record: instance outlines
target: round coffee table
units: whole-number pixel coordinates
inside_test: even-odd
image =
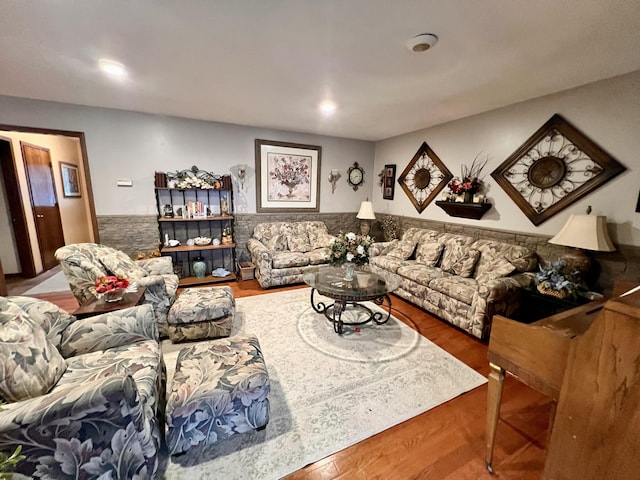
[[[391,300],[388,294],[397,288],[401,282],[395,277],[374,273],[367,267],[357,270],[353,280],[344,280],[345,269],[339,267],[325,266],[309,268],[303,275],[303,281],[311,287],[311,305],[316,312],[324,314],[326,318],[333,323],[334,331],[339,334],[343,333],[345,325],[357,326],[372,322],[380,325],[387,322],[391,315]],[[365,313],[364,320],[348,321],[343,321],[342,316],[348,305]],[[387,314],[378,311],[374,311],[359,302],[371,301],[380,306],[386,303],[387,309]],[[328,304],[314,299],[316,292],[334,300],[334,304]]]

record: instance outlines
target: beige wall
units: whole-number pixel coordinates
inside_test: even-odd
[[[34,218],[31,212],[30,199],[20,142],[24,142],[49,149],[52,165],[52,170],[64,234],[65,243],[92,242],[94,238],[87,194],[84,180],[85,176],[81,154],[80,141],[76,138],[54,135],[49,135],[1,131],[0,136],[11,141],[22,196],[31,243],[31,247],[37,272],[41,272],[43,268],[36,235]],[[78,166],[81,182],[81,197],[64,198],[61,176],[60,161]],[[3,241],[0,247],[0,256],[2,260],[5,273],[20,273],[20,267],[14,242]],[[1,217],[8,214],[8,208],[0,208],[0,226],[11,225],[10,219]],[[10,232],[3,232],[0,238],[4,240],[13,237]],[[4,183],[1,183],[2,197],[6,195],[4,191]]]

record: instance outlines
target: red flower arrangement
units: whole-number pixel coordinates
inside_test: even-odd
[[[96,280],[95,285],[95,291],[97,294],[101,294],[117,289],[124,289],[128,288],[130,284],[129,280],[121,276],[103,276]]]
[[[454,177],[448,185],[448,187],[453,194],[474,193],[478,192],[480,190],[482,183],[479,178],[483,169],[487,165],[488,157],[480,161],[477,155],[470,167],[462,166],[461,169],[461,181],[458,177]]]

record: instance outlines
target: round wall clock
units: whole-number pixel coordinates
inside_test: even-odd
[[[348,168],[347,177],[347,183],[351,186],[356,192],[360,186],[364,183],[364,170],[359,166],[358,162],[354,162],[354,165]]]
[[[451,173],[424,141],[419,149],[400,176],[398,180],[403,190],[407,195],[420,214],[433,199],[447,184],[453,177]]]

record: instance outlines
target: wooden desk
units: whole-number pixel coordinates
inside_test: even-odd
[[[604,301],[598,300],[551,316],[528,325],[497,315],[493,317],[488,353],[491,371],[489,375],[488,386],[486,436],[486,454],[485,459],[488,471],[492,472],[491,463],[501,401],[504,376],[507,372],[529,386],[552,398],[554,402],[551,423],[555,412],[555,405],[559,398],[571,342],[576,337],[585,333],[602,308]]]
[[[94,298],[80,306],[73,314],[77,318],[84,318],[101,314],[115,311],[135,306],[141,304],[147,287],[139,287],[137,291],[135,292],[126,293],[122,300],[117,302],[107,302]]]

